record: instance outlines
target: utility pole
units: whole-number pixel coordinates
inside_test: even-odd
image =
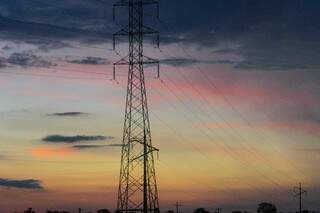
[[[114,4],[113,11],[115,19],[116,8],[120,7],[128,9],[128,25],[113,35],[113,46],[115,50],[116,37],[121,36],[127,36],[129,45],[129,54],[115,63],[114,64],[114,80],[115,78],[115,70],[116,66],[125,65],[129,66],[126,101],[122,148],[120,175],[118,192],[117,211],[128,213],[128,212],[159,213],[159,207],[158,194],[154,161],[154,152],[160,151],[152,145],[150,125],[148,110],[146,89],[145,85],[144,64],[158,64],[158,77],[159,75],[159,61],[151,58],[144,55],[144,36],[154,34],[157,36],[157,43],[159,46],[159,32],[149,27],[144,24],[144,7],[156,6],[157,17],[159,13],[159,4],[158,0],[119,0],[118,3]]]
[[[220,213],[222,209],[220,208],[216,208],[216,212],[219,213]]]
[[[174,205],[176,209],[176,213],[179,213],[179,209],[182,205],[178,202],[177,201]]]
[[[302,184],[300,182],[298,187],[294,187],[293,189],[294,195],[294,197],[299,197],[299,212],[302,213],[302,195],[306,194],[308,192],[302,188]]]

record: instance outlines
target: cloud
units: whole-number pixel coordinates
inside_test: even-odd
[[[122,144],[110,144],[108,145],[77,145],[73,146],[73,148],[81,150],[88,149],[95,149],[99,148],[114,147],[122,147]]]
[[[24,109],[17,109],[15,110],[14,109],[10,110],[0,111],[0,114],[9,114],[24,113],[30,113],[31,111],[32,110]]]
[[[101,148],[108,147],[108,145],[74,145],[73,148],[82,150],[83,149],[90,149]]]
[[[226,43],[236,43],[238,48],[222,48],[213,52],[215,54],[235,53],[245,60],[241,61],[218,60],[214,61],[200,61],[196,59],[165,60],[162,62],[174,66],[189,66],[196,63],[212,63],[233,64],[236,69],[243,70],[265,70],[269,71],[298,69],[313,70],[320,68],[320,43],[319,39],[320,33],[318,12],[320,8],[320,3],[316,1],[305,1],[301,4],[299,0],[284,0],[256,1],[244,0],[240,1],[204,0],[198,5],[194,5],[194,0],[183,0],[184,9],[181,13],[181,1],[175,1],[163,0],[161,4],[163,15],[166,19],[158,26],[159,31],[163,32],[162,42],[166,44],[181,42],[185,45],[196,45],[202,48],[216,48]],[[95,43],[108,42],[118,26],[112,25],[112,9],[108,7],[108,3],[103,3],[98,1],[74,0],[56,1],[52,3],[42,0],[30,0],[26,2],[22,0],[0,1],[0,23],[1,27],[0,36],[2,38],[19,41],[40,41],[39,49],[46,51],[56,48],[64,48],[67,40]],[[73,63],[88,64],[99,64],[103,61],[98,62],[90,57],[85,59],[73,60]],[[194,19],[189,14],[208,14]]]
[[[0,186],[8,187],[11,188],[28,189],[44,189],[44,188],[41,183],[41,181],[32,179],[20,180],[16,180],[0,178]]]
[[[203,0],[200,5],[195,5],[193,0],[183,0],[184,9],[181,13],[181,1],[162,0],[161,7],[166,21],[161,21],[159,31],[163,32],[162,42],[166,44],[181,42],[185,45],[195,44],[203,48],[215,48],[225,43],[231,42],[237,44],[238,48],[223,48],[214,52],[214,54],[236,53],[245,60],[236,63],[226,60],[214,61],[210,63],[222,63],[233,64],[238,70],[279,70],[302,69],[312,70],[320,68],[319,56],[320,42],[319,17],[318,13],[320,6],[319,1],[305,1],[301,4],[299,0],[287,0],[253,1],[245,0],[241,1]],[[30,0],[26,2],[22,0],[0,1],[0,21],[2,38],[19,41],[23,40],[44,41],[40,49],[47,51],[53,48],[64,48],[64,40],[72,40],[77,39],[83,42],[93,42],[97,43],[110,41],[111,36],[118,26],[112,25],[112,9],[108,7],[108,3],[103,3],[98,1],[74,0],[56,1],[52,3],[42,0]],[[173,61],[168,60],[163,62],[175,66],[187,66],[197,63],[204,63],[192,59],[187,60]],[[74,60],[74,63],[89,64],[96,63],[95,60],[86,59]],[[189,14],[208,14],[194,19]],[[51,40],[59,40],[55,43]]]
[[[15,53],[11,54],[8,58],[0,58],[0,64],[4,64],[17,66],[26,67],[46,67],[56,66],[52,62],[45,60],[41,57],[33,54],[29,52],[24,52],[20,53]]]
[[[218,49],[212,52],[212,53],[216,54],[221,53],[222,54],[235,53],[236,51],[236,49],[230,48],[221,48],[223,49]]]
[[[314,70],[320,68],[320,58],[319,54],[320,48],[320,42],[306,35],[302,37],[295,37],[287,34],[294,34],[291,29],[282,29],[282,31],[278,29],[272,29],[276,26],[268,26],[262,26],[263,27],[270,32],[266,35],[265,32],[255,32],[248,34],[244,40],[244,44],[234,52],[244,58],[244,60],[238,63],[235,67],[243,70],[265,70],[269,71],[286,70]]]
[[[49,38],[54,39],[58,38],[69,39],[77,39],[81,40],[88,39],[98,39],[103,40],[106,35],[104,32],[100,31],[92,30],[88,30],[83,26],[78,25],[80,28],[74,28],[75,24],[69,23],[65,24],[65,26],[57,25],[56,23],[50,22],[45,18],[41,18],[39,17],[37,21],[33,21],[30,16],[30,21],[22,17],[18,14],[14,14],[15,18],[4,17],[0,15],[0,23],[2,27],[1,36],[13,40],[18,39],[22,40],[34,37],[43,38]],[[61,17],[54,16],[60,20],[59,24],[67,22],[63,22]],[[75,15],[71,21],[75,21],[78,17]],[[35,19],[37,18],[34,14],[33,18]],[[48,15],[45,17],[49,17]],[[36,8],[31,9],[32,10]]]
[[[107,146],[116,147],[121,147],[126,145],[118,144],[110,144]]]
[[[26,39],[25,41],[26,43],[34,45],[38,47],[38,50],[45,52],[51,52],[49,51],[65,48],[69,47],[68,48],[72,47],[71,45],[66,42],[55,40],[45,39],[41,39],[37,38],[39,39]]]
[[[7,66],[8,65],[4,64],[3,60],[4,62],[4,58],[0,58],[0,70],[2,68],[6,68]]]
[[[63,112],[61,113],[55,113],[47,114],[47,116],[51,116],[62,117],[70,117],[85,116],[90,115],[89,113],[81,112]]]
[[[216,1],[205,0],[199,5],[194,5],[193,0],[186,0],[184,3],[184,13],[179,13],[180,2],[166,1],[163,3],[166,10],[165,16],[169,20],[162,24],[168,26],[161,32],[165,32],[166,36],[163,42],[172,43],[181,42],[185,45],[195,44],[203,48],[215,48],[226,43],[235,43],[238,48],[222,48],[213,54],[235,53],[245,60],[235,63],[235,68],[241,70],[265,70],[270,71],[303,69],[304,70],[316,70],[320,68],[320,40],[319,15],[317,12],[320,8],[320,3],[317,1],[305,1],[302,3],[298,0],[290,1],[286,0],[278,1],[274,0],[266,1],[232,1],[214,0]],[[188,14],[196,14],[208,14],[195,20]]]
[[[167,59],[163,59],[162,58],[161,63],[164,64],[176,67],[187,67],[196,64],[236,64],[236,62],[235,61],[227,60],[202,60],[198,59],[182,58],[169,58]]]
[[[83,59],[80,59],[70,60],[67,62],[72,63],[78,64],[93,65],[102,65],[109,64],[109,61],[108,63],[107,59],[102,58],[98,57],[91,57],[89,56]]]
[[[7,50],[11,50],[13,48],[8,45],[3,46],[5,47],[1,47],[3,48],[1,49],[6,51]]]
[[[108,9],[105,7],[109,4],[103,3],[99,3],[99,1],[77,0],[52,1],[38,0],[29,0],[26,2],[23,0],[14,0],[12,1],[1,1],[0,6],[0,11],[4,17],[10,17],[11,19],[24,20],[30,22],[51,24],[52,25],[57,25],[68,28],[71,26],[77,29],[82,29],[95,30],[104,29],[106,24],[103,19],[112,18],[111,11],[108,15]]]
[[[98,141],[107,140],[111,140],[115,137],[109,136],[98,136],[100,135],[92,136],[78,135],[74,136],[70,136],[54,135],[49,135],[42,139],[42,141],[50,143],[74,143],[88,141]]]

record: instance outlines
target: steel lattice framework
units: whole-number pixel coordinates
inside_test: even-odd
[[[116,7],[127,7],[129,12],[129,24],[123,29],[114,34],[114,49],[116,36],[128,36],[129,40],[129,54],[114,64],[114,72],[117,65],[129,65],[124,125],[123,134],[123,142],[121,160],[117,208],[118,212],[143,212],[145,213],[152,212],[159,213],[159,205],[154,160],[154,152],[159,150],[152,146],[146,91],[144,72],[144,65],[153,63],[157,64],[159,69],[159,62],[143,55],[144,45],[144,36],[147,34],[153,34],[157,35],[159,45],[159,33],[151,28],[144,25],[144,7],[147,5],[156,5],[158,14],[159,9],[159,5],[158,1],[144,0],[121,0],[114,5],[114,15]]]

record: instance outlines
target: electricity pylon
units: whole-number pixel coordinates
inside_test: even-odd
[[[118,65],[127,65],[129,66],[124,124],[120,174],[119,182],[117,208],[117,212],[130,212],[159,213],[159,205],[154,160],[154,152],[159,150],[152,145],[151,138],[150,124],[148,110],[146,89],[145,85],[144,68],[145,64],[158,64],[158,77],[159,75],[159,61],[153,59],[144,55],[144,36],[147,34],[155,34],[159,43],[159,32],[151,28],[144,25],[144,6],[156,5],[157,11],[157,17],[159,12],[159,2],[155,0],[121,0],[113,6],[114,17],[115,19],[115,8],[120,7],[127,7],[129,15],[129,24],[124,28],[113,35],[113,46],[115,49],[115,40],[117,36],[127,36],[129,41],[129,54],[114,64],[114,79],[115,77],[115,67]]]
[[[302,189],[302,185],[300,182],[298,187],[294,187],[293,191],[294,193],[294,197],[300,196],[299,197],[299,212],[302,213],[302,195],[306,194],[307,192],[306,190]]]

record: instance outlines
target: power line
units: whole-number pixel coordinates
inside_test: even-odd
[[[221,94],[221,96],[223,99],[229,106],[232,110],[240,116],[240,118],[244,120],[248,125],[260,138],[266,142],[268,142],[269,141],[265,140],[265,137],[260,134],[253,126],[249,120],[244,116],[240,112],[229,99],[226,95],[223,94],[219,88],[212,80],[199,66],[195,65],[195,66],[200,73],[203,77],[209,84],[211,87]],[[190,58],[191,56],[187,50],[179,43],[176,43],[185,54]],[[160,20],[160,22],[167,30],[174,29],[175,29],[175,26],[173,26],[167,27],[165,22]],[[291,166],[301,174],[303,174],[296,166],[291,163]],[[160,48],[160,52],[162,52],[163,54],[163,52]],[[273,149],[275,148],[271,145]]]
[[[226,152],[236,161],[240,163],[240,165],[248,168],[248,161],[241,159],[240,158],[240,162],[239,161],[234,155],[232,148],[231,149],[228,145],[224,145],[226,146],[223,146]],[[274,189],[278,190],[278,188],[280,185],[267,176],[263,174],[260,170],[251,166],[249,167],[252,169],[258,174],[273,185],[278,185]],[[183,135],[176,131],[174,127],[170,125],[169,125],[161,119],[161,118],[151,111],[152,114],[172,131],[175,133],[176,133],[180,136],[179,137],[186,139]],[[174,94],[178,101],[179,100],[184,106],[184,107],[188,109],[190,113],[191,114],[196,116],[193,111],[189,109],[189,108],[179,97]],[[213,138],[204,131],[201,129],[198,130],[203,134],[203,136],[207,138],[211,141],[215,141]],[[208,155],[197,148],[198,147],[192,146],[192,148],[193,148],[202,155],[207,158],[209,157]],[[221,141],[224,141],[224,139],[220,137]],[[173,92],[171,91],[173,90],[169,89],[170,92]],[[158,94],[161,94],[159,91],[158,92]],[[262,190],[261,193],[264,193]],[[191,120],[188,122],[192,122]],[[256,188],[256,190],[260,190],[258,189]]]
[[[242,166],[246,166],[248,165],[248,161],[243,159],[238,159],[240,158],[235,157],[233,149],[231,146],[224,142],[222,145],[222,147],[226,152],[230,154],[231,157],[235,160],[239,162],[239,161],[244,165]],[[171,93],[175,95],[175,96],[188,110],[191,114],[199,120],[202,124],[204,123],[202,119],[193,112],[183,100],[178,96],[177,96],[173,90],[166,86],[166,87]],[[280,186],[279,184],[270,178],[261,173],[259,169],[255,168],[254,169],[257,173],[261,175],[267,180],[277,186],[276,189]],[[209,141],[213,142],[216,140],[213,138],[205,132],[200,128],[199,130],[203,133],[205,137],[209,139]],[[222,138],[224,137],[219,136],[220,140],[218,141],[226,141]],[[205,127],[208,131],[212,131],[210,128],[206,127]],[[165,83],[164,85],[166,85]],[[253,168],[252,166],[251,168]]]
[[[192,84],[188,78],[184,76],[183,72],[182,71],[181,73],[179,69],[176,69],[179,73],[187,83],[190,87],[193,90],[204,100],[208,107],[209,108],[211,108],[215,113],[215,114],[219,116],[228,127],[229,128],[232,130],[233,136],[239,137],[242,141],[246,141],[246,140],[242,135],[238,133],[234,127],[224,118],[224,116],[212,107],[208,99],[194,86]],[[256,154],[254,150],[250,149],[252,150],[248,149],[251,147],[245,146],[247,147],[248,151],[249,152],[259,158],[269,163],[270,163],[270,161],[262,156]],[[293,180],[294,180],[292,177],[285,173],[280,170],[278,171],[282,173],[288,178],[290,178]],[[205,122],[202,121],[204,128],[205,126]],[[208,116],[211,117],[211,115],[212,114],[208,113]],[[267,165],[271,168],[274,168],[270,165]],[[175,94],[174,90],[171,90],[173,94],[174,92]],[[209,130],[210,132],[210,128],[205,127]],[[173,84],[171,85],[175,85],[177,84]],[[201,110],[201,111],[205,113],[205,112]],[[169,77],[168,80],[170,81]],[[163,80],[162,82],[164,83]],[[220,126],[219,124],[218,126]]]
[[[158,120],[169,130],[176,135],[178,140],[175,140],[178,142],[184,145],[187,140],[188,142],[188,138],[184,135],[179,132],[175,127],[175,126],[170,125],[162,119],[161,120],[161,116],[158,115],[154,112],[150,110],[149,112]],[[195,151],[201,154],[204,158],[209,159],[209,156],[196,147],[197,146],[192,145],[191,148]],[[200,182],[195,180],[190,177],[187,178],[197,184],[206,186],[207,189],[211,188],[211,186],[207,184],[203,183]],[[231,193],[227,191],[222,189],[218,189],[228,194],[230,194]],[[120,87],[125,91],[125,88],[123,87],[119,84],[116,84]],[[254,188],[248,183],[248,187],[252,189]],[[170,102],[169,103],[173,108],[177,109]],[[168,167],[169,167],[170,163],[166,164],[162,164]],[[157,90],[156,90],[158,94],[162,94]],[[242,162],[241,165],[241,166],[245,166]],[[259,192],[259,189],[255,188],[255,192],[257,189]],[[185,141],[183,142],[179,141],[181,140]],[[160,163],[163,163],[163,161],[160,161]],[[261,193],[264,193],[264,191],[261,191]],[[180,112],[178,109],[177,112]],[[193,121],[188,121],[191,122]],[[232,195],[234,195],[233,193]]]
[[[182,75],[184,79],[185,79],[192,89],[194,89],[201,98],[204,99],[208,106],[210,107],[210,104],[206,97],[204,97],[200,91],[192,85],[188,79],[183,75],[181,73],[181,77]],[[229,127],[233,130],[235,129],[228,123],[226,119],[222,117],[222,115],[215,110],[216,114],[218,114]],[[286,174],[286,177],[291,178],[290,176]],[[237,136],[243,139],[241,135],[239,135]],[[175,91],[171,90],[172,93],[175,93],[173,92]],[[161,49],[160,51],[163,53],[163,52]],[[176,96],[178,95],[175,95],[178,99],[180,99]],[[254,154],[256,153],[252,152],[250,152]],[[187,106],[185,103],[184,106]],[[163,81],[160,82],[164,83]],[[210,130],[209,128],[206,129]],[[202,123],[204,123],[203,120]],[[174,83],[173,85],[175,85]]]

